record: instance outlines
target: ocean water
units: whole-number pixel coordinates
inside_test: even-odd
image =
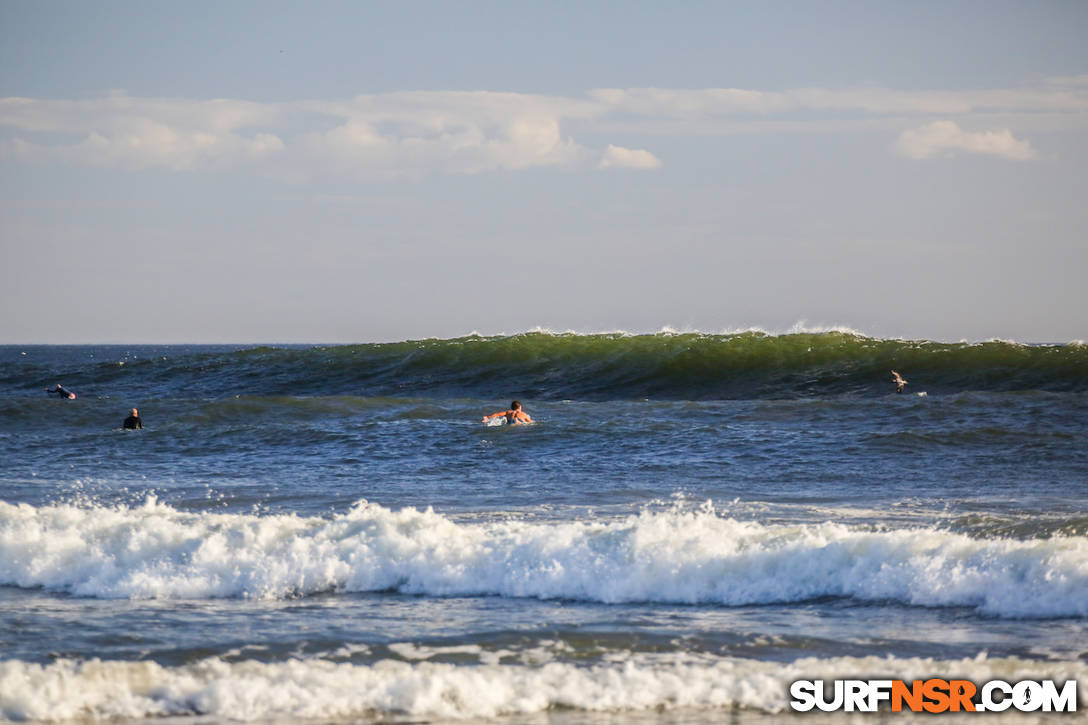
[[[775,722],[788,717],[788,684],[798,678],[1078,679],[1083,704],[1088,689],[1088,348],[1082,344],[946,343],[876,339],[840,333],[748,334],[560,335],[544,333],[348,346],[0,346],[0,718],[19,721],[310,722],[696,723]],[[534,425],[486,427],[480,417],[505,407],[520,398]],[[48,397],[43,389],[59,383],[78,394],[74,401]],[[120,422],[138,406],[145,429],[125,432]],[[997,721],[1053,721],[1055,716],[1006,714]],[[910,381],[903,395],[894,392],[892,368]],[[902,721],[888,712],[868,721]]]

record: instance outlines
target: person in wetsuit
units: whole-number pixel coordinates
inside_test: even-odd
[[[45,391],[51,395],[57,395],[62,398],[71,399],[75,399],[76,395],[59,384],[58,383],[54,389],[46,388]]]
[[[521,403],[515,399],[510,405],[510,409],[494,413],[483,417],[483,422],[487,422],[491,419],[501,416],[505,416],[507,424],[511,425],[525,423],[532,423],[531,417],[521,409]]]
[[[124,420],[123,427],[125,429],[143,429],[142,421],[136,408],[133,408],[129,417]]]

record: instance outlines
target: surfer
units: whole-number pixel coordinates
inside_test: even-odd
[[[62,398],[71,399],[75,399],[76,395],[59,384],[57,384],[55,388],[45,388],[46,392],[51,395],[55,394]]]
[[[494,413],[483,417],[483,422],[502,416],[506,417],[506,422],[510,425],[526,423],[532,423],[531,417],[521,409],[521,403],[515,399],[510,405],[510,409]]]
[[[123,428],[133,430],[143,428],[142,421],[136,408],[131,408],[131,414],[123,421]]]
[[[904,390],[904,386],[909,382],[902,378],[899,373],[894,370],[891,371],[893,377],[892,381],[896,386],[896,392],[901,394]]]

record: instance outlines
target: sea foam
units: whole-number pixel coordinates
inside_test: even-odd
[[[149,499],[142,507],[0,504],[0,584],[51,589],[91,598],[140,598],[287,597],[327,591],[393,591],[430,596],[471,595],[575,599],[608,603],[645,602],[739,605],[802,601],[829,595],[924,606],[957,606],[1000,617],[1088,617],[1088,536],[1062,536],[1030,540],[977,538],[931,528],[874,530],[837,523],[772,525],[726,517],[707,505],[697,510],[648,511],[620,519],[594,519],[547,523],[520,521],[459,522],[431,510],[391,509],[361,501],[346,513],[325,517],[184,512]]]
[[[1088,679],[1088,665],[1076,662],[1045,662],[979,658],[947,661],[919,658],[806,658],[787,664],[727,657],[682,654],[654,655],[627,653],[614,661],[585,665],[551,662],[538,666],[514,665],[466,665],[388,660],[362,665],[312,658],[273,662],[230,662],[215,657],[171,668],[147,661],[61,660],[45,665],[14,660],[0,661],[0,718],[43,721],[174,716],[211,716],[238,721],[406,717],[417,719],[460,719],[532,714],[560,710],[590,712],[625,712],[687,708],[742,708],[779,714],[788,708],[788,683],[798,679],[851,679],[859,676],[910,680],[937,674],[975,681],[1037,679]]]

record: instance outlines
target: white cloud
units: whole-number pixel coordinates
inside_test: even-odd
[[[568,119],[586,119],[601,111],[597,105],[581,100],[508,93],[416,92],[363,96],[345,101],[314,101],[291,104],[259,104],[243,102],[132,98],[117,94],[88,101],[47,101],[17,98],[0,99],[0,124],[31,135],[30,139],[18,137],[0,145],[0,153],[22,160],[58,161],[130,168],[157,166],[180,170],[229,166],[275,156],[282,176],[299,178],[332,172],[369,178],[430,172],[471,173],[499,169],[586,165],[597,155],[561,133],[561,124]],[[49,144],[33,138],[53,133]]]
[[[260,158],[284,150],[283,140],[267,130],[246,134],[242,130],[253,126],[274,124],[279,114],[275,106],[228,100],[195,101],[172,99],[142,99],[114,94],[100,99],[74,101],[13,98],[0,99],[0,124],[33,134],[53,134],[61,137],[48,144],[17,138],[6,148],[18,159],[71,162],[102,166],[129,168],[164,167],[177,170],[189,170],[206,166],[224,166],[239,160],[246,161]]]
[[[433,172],[472,173],[500,169],[513,170],[549,166],[575,166],[583,163],[593,154],[560,132],[564,119],[586,115],[586,104],[527,95],[483,93],[402,93],[360,97],[348,102],[312,102],[303,105],[307,111],[324,114],[337,125],[325,131],[305,134],[299,146],[304,162],[366,176]]]
[[[1088,112],[1088,87],[1073,78],[1061,83],[1049,83],[1037,88],[1002,89],[977,91],[900,91],[872,86],[841,89],[806,88],[783,91],[762,91],[739,89],[662,89],[658,88],[602,89],[591,91],[590,96],[613,111],[651,118],[701,120],[710,117],[760,116],[813,113],[845,113],[875,115],[948,114],[984,113],[1018,111]]]
[[[0,156],[23,161],[46,161],[126,168],[158,167],[179,170],[217,169],[260,163],[264,172],[292,180],[335,174],[367,179],[434,173],[464,174],[543,167],[656,169],[662,162],[650,151],[606,143],[603,150],[585,147],[571,133],[700,135],[734,132],[798,133],[811,131],[882,132],[882,124],[901,124],[904,117],[939,114],[985,127],[984,118],[1016,113],[1027,119],[1056,118],[1082,127],[1088,110],[1088,85],[1081,76],[1047,80],[1034,87],[977,91],[900,91],[876,87],[766,91],[734,88],[680,89],[641,88],[593,90],[583,97],[487,92],[401,92],[276,104],[225,99],[205,100],[137,98],[120,93],[85,100],[0,99]],[[895,149],[916,159],[956,151],[993,154],[1007,158],[1034,158],[1034,150],[1007,130],[972,133],[960,130],[955,121],[943,121],[901,134]],[[991,121],[990,125],[1012,126],[1020,121]]]
[[[591,92],[590,96],[612,110],[652,117],[677,117],[698,118],[707,116],[749,113],[769,114],[795,110],[796,102],[785,93],[734,89],[679,89],[637,88],[633,89],[599,89]]]
[[[639,169],[645,170],[658,168],[662,165],[661,161],[648,151],[640,149],[629,149],[613,145],[609,145],[605,151],[598,165],[600,169],[618,168]]]
[[[951,121],[936,121],[902,133],[895,144],[895,151],[909,158],[926,159],[941,155],[949,155],[960,152],[992,155],[1011,160],[1030,160],[1036,158],[1036,154],[1029,141],[1016,139],[1009,129],[993,131],[970,132],[962,130],[959,125]]]

